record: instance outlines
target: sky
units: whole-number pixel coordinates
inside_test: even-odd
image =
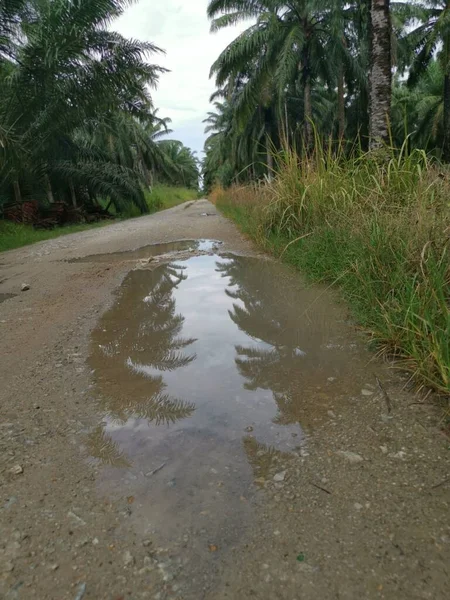
[[[209,79],[210,66],[221,52],[239,33],[244,27],[232,27],[214,34],[209,32],[210,24],[206,15],[207,0],[139,0],[127,10],[113,25],[113,29],[127,37],[152,42],[166,51],[166,55],[153,56],[150,62],[154,62],[168,68],[172,72],[161,75],[160,82],[157,90],[152,92],[154,104],[159,110],[159,116],[172,118],[171,128],[175,131],[169,137],[179,140],[197,152],[200,158],[205,137],[203,120],[210,109],[209,98],[215,89],[214,81]]]

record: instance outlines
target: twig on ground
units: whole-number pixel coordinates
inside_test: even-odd
[[[384,399],[387,407],[388,413],[390,413],[392,409],[392,404],[389,396],[383,386],[379,378],[375,375],[375,377],[377,384]]]
[[[320,490],[330,495],[332,494],[332,492],[323,487],[318,485],[311,481],[310,480],[310,484]]]
[[[450,477],[448,477],[444,479],[444,480],[437,484],[431,487],[431,489],[435,489],[441,487],[441,486],[446,484],[446,483],[450,482]]]
[[[149,477],[155,474],[161,470],[167,463],[168,462],[164,462],[164,463],[160,465],[160,466],[156,468],[152,471],[146,474],[147,477]]]

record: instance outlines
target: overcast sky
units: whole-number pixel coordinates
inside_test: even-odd
[[[172,71],[161,76],[160,83],[157,91],[152,93],[155,106],[159,108],[159,115],[171,117],[174,132],[170,137],[178,139],[200,154],[204,140],[204,125],[202,121],[210,109],[209,98],[215,88],[213,80],[209,80],[209,72],[211,64],[225,47],[242,29],[232,28],[213,34],[209,33],[210,24],[206,16],[207,0],[140,0],[132,6],[114,23],[113,28],[125,36],[152,42],[166,51],[166,56],[157,56],[154,61]]]

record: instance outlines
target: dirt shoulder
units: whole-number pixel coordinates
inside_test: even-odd
[[[121,498],[99,497],[96,483],[101,467],[90,461],[82,439],[99,421],[86,362],[90,332],[113,298],[112,294],[131,267],[128,260],[99,263],[66,262],[74,258],[109,252],[121,252],[156,243],[184,239],[208,238],[223,241],[223,251],[254,253],[252,246],[206,201],[196,201],[150,216],[51,240],[0,255],[0,294],[15,294],[0,304],[0,329],[1,335],[0,388],[0,598],[65,600],[139,598],[194,598],[189,591],[189,576],[177,562],[179,578],[167,574],[167,564],[176,558],[158,559],[133,518],[133,503],[125,492]],[[236,547],[224,557],[214,551],[209,573],[196,585],[196,598],[326,599],[339,598],[445,599],[449,590],[450,532],[449,441],[440,434],[434,409],[416,405],[417,399],[401,389],[404,382],[380,365],[376,367],[395,405],[391,415],[376,394],[339,406],[338,402],[327,420],[316,428],[306,453],[287,465],[285,481],[265,480],[254,508],[255,522]],[[20,292],[23,282],[31,288]]]

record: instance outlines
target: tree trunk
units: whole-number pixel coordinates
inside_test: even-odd
[[[50,180],[48,176],[49,175],[45,175],[45,180],[46,192],[49,203],[54,203],[54,198],[53,194]]]
[[[312,98],[311,81],[309,75],[305,78],[304,95],[304,144],[306,152],[309,153],[312,147],[313,138],[312,117]]]
[[[20,188],[19,181],[15,179],[13,182],[14,195],[16,203],[20,204],[22,201],[21,192]]]
[[[76,194],[73,182],[73,181],[70,177],[69,181],[69,185],[72,203],[74,208],[77,208],[77,201]]]
[[[391,104],[392,84],[391,53],[391,33],[390,10],[390,0],[371,0],[371,25],[372,39],[370,85],[370,117],[369,134],[370,140],[369,145],[370,149],[375,149],[380,147],[389,140],[389,124]]]
[[[338,114],[339,136],[339,140],[341,143],[344,138],[345,134],[345,95],[344,72],[342,63],[339,67],[338,78]]]
[[[267,164],[267,176],[269,181],[271,181],[273,177],[273,170],[274,166],[273,161],[273,153],[272,142],[269,134],[267,132],[266,134],[266,142]]]

